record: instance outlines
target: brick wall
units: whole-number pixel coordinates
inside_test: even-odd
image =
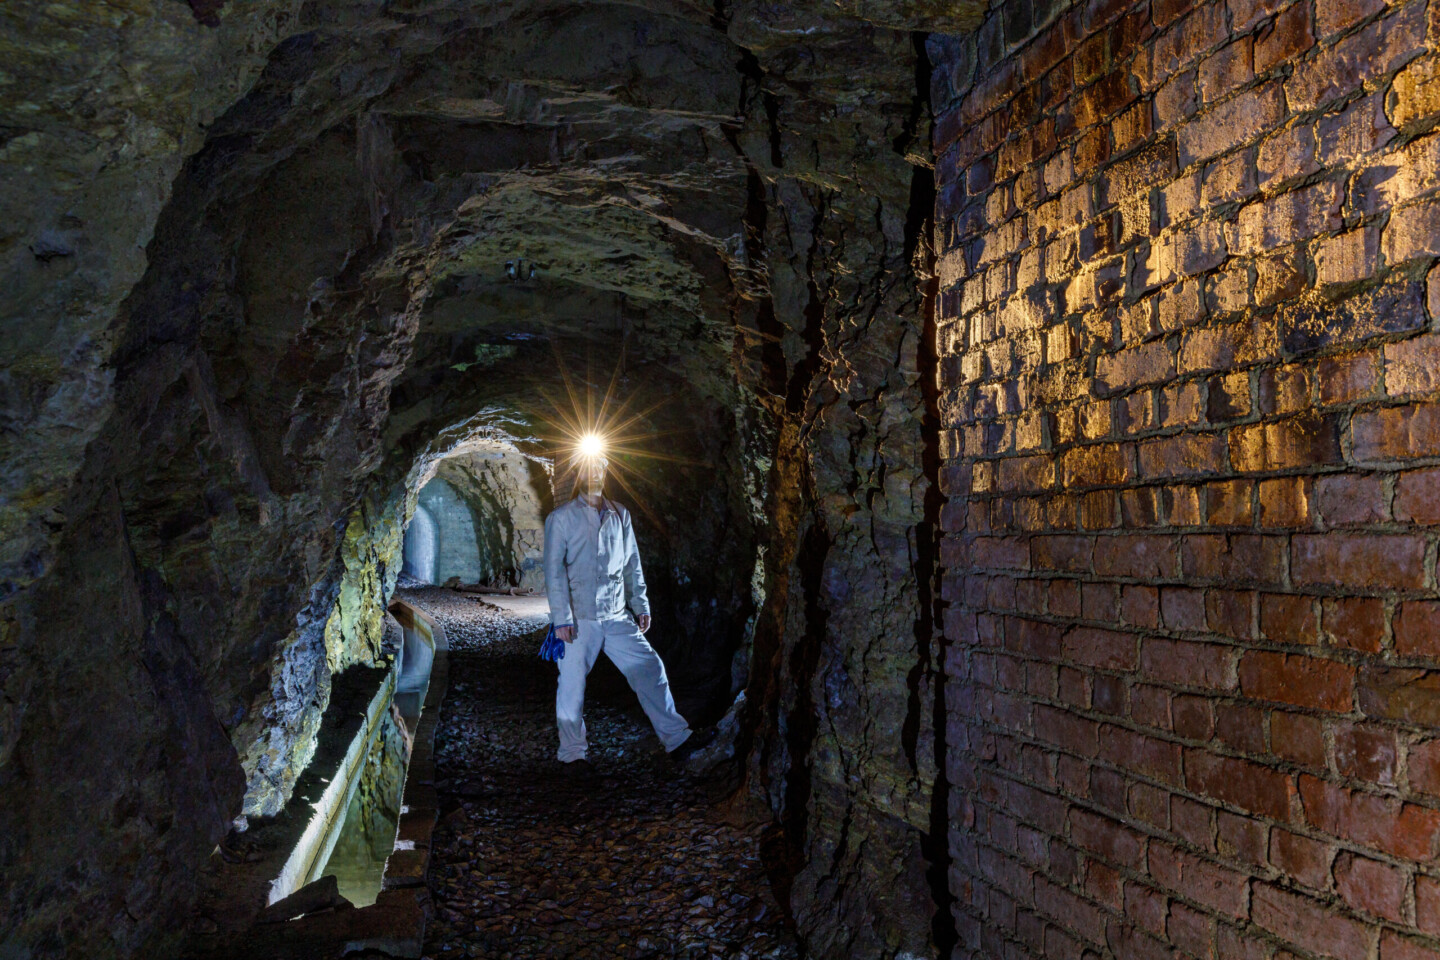
[[[1381,0],[1091,0],[1004,0],[971,38],[931,38],[935,89],[946,542],[944,552],[950,684],[951,878],[962,957],[1299,957],[1407,960],[1440,953],[1440,610],[1436,565],[1440,509],[1440,267],[1440,0],[1385,5]]]

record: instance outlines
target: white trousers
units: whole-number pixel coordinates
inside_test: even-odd
[[[676,748],[689,737],[691,730],[676,710],[663,663],[656,652],[645,639],[634,622],[628,619],[577,621],[577,639],[565,645],[565,657],[558,662],[559,672],[556,705],[559,740],[558,759],[564,763],[586,758],[587,745],[583,708],[586,679],[602,649],[626,678],[667,752]]]

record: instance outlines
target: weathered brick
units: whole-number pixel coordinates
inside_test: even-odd
[[[1194,381],[1186,383],[1164,387],[1157,391],[1157,403],[1161,427],[1165,428],[1198,426],[1204,422],[1206,403],[1202,383]]]
[[[1432,334],[1385,345],[1384,352],[1386,391],[1393,398],[1440,391],[1440,334]]]
[[[1430,726],[1440,726],[1440,673],[1404,668],[1367,667],[1360,673],[1358,689],[1361,710],[1368,716]]]
[[[1381,160],[1358,173],[1352,186],[1351,205],[1368,216],[1381,213],[1422,195],[1440,185],[1440,134],[1429,134],[1385,155]]]
[[[1278,585],[1284,577],[1285,563],[1285,538],[1270,536],[1197,534],[1184,536],[1180,549],[1182,572],[1185,578],[1209,581],[1224,581],[1229,585],[1247,584]]]
[[[1378,957],[1382,960],[1433,960],[1436,952],[1432,946],[1418,939],[1403,936],[1391,930],[1385,930],[1381,933]]]
[[[1158,592],[1155,588],[1141,585],[1126,584],[1122,586],[1121,601],[1121,617],[1123,622],[1129,625],[1152,628],[1158,625]]]
[[[1098,443],[1073,448],[1061,454],[1059,469],[1063,485],[1068,489],[1082,489],[1099,486],[1111,486],[1121,484],[1133,479],[1130,461],[1126,447],[1116,443]]]
[[[1043,877],[1035,879],[1034,890],[1034,904],[1039,911],[1098,945],[1103,944],[1106,925],[1106,916],[1102,910],[1067,890],[1050,882]]]
[[[1325,39],[1384,9],[1385,3],[1381,0],[1316,0],[1316,26],[1317,34],[1321,39]]]
[[[1430,525],[1440,524],[1440,467],[1402,472],[1398,477],[1394,502],[1395,520]]]
[[[1388,505],[1382,477],[1374,474],[1364,475],[1346,473],[1325,476],[1315,479],[1316,501],[1323,520],[1330,527],[1365,525],[1383,522],[1388,519]]]
[[[1254,887],[1251,917],[1255,923],[1286,940],[1311,952],[1344,960],[1360,960],[1368,955],[1371,936],[1369,928],[1364,924],[1328,910],[1315,901],[1268,884],[1257,883]]]
[[[1397,748],[1393,730],[1382,726],[1341,721],[1333,726],[1337,772],[1342,776],[1387,786],[1394,786],[1397,761]]]
[[[1408,783],[1412,790],[1433,796],[1440,795],[1440,740],[1431,740],[1410,745],[1407,762]],[[1440,893],[1440,881],[1436,881],[1436,893]],[[1417,886],[1417,915],[1420,911],[1418,907],[1419,891]],[[1440,909],[1440,898],[1434,906]],[[1440,921],[1440,912],[1436,912],[1435,917]],[[1422,929],[1428,929],[1422,924]]]
[[[1220,99],[1249,82],[1254,76],[1253,53],[1253,39],[1249,36],[1242,36],[1216,51],[1199,64],[1197,80],[1202,102],[1210,103]]]
[[[1251,755],[1263,754],[1266,750],[1264,723],[1265,711],[1259,707],[1248,703],[1223,702],[1215,704],[1216,738],[1232,750]]]
[[[1179,745],[1171,741],[1143,735],[1122,727],[1108,726],[1102,729],[1100,737],[1100,757],[1108,762],[1129,771],[1167,783],[1178,784],[1180,780],[1181,750]]]
[[[1155,843],[1150,846],[1148,861],[1149,872],[1154,879],[1177,893],[1217,912],[1239,919],[1245,918],[1248,913],[1250,878],[1245,874],[1206,860],[1167,844]]]
[[[1289,181],[1312,174],[1321,168],[1317,158],[1317,146],[1312,126],[1292,121],[1289,126],[1261,141],[1258,146],[1256,159],[1257,183],[1259,187],[1273,189]],[[1299,9],[1305,5],[1297,3],[1290,9]]]
[[[1382,241],[1382,250],[1388,263],[1398,263],[1418,258],[1440,256],[1440,201],[1415,203],[1395,211],[1384,230]]]
[[[1412,63],[1396,76],[1393,83],[1390,116],[1390,120],[1397,126],[1404,127],[1430,118],[1440,112],[1440,60],[1430,57]]]
[[[1440,811],[1370,794],[1350,790],[1302,773],[1299,779],[1299,791],[1306,819],[1316,829],[1392,856],[1414,860],[1427,860],[1434,856],[1435,838],[1440,831]]]
[[[1291,574],[1296,584],[1339,585],[1354,589],[1415,589],[1425,584],[1424,560],[1426,545],[1424,539],[1418,536],[1350,533],[1336,532],[1323,534],[1295,534],[1291,549]]]
[[[1303,595],[1283,594],[1262,594],[1260,598],[1259,619],[1262,636],[1277,642],[1308,644],[1317,644],[1319,620],[1317,612],[1318,598]]]
[[[1154,112],[1157,131],[1162,133],[1170,130],[1195,113],[1199,105],[1199,97],[1195,81],[1196,73],[1193,69],[1172,77],[1154,92]]]
[[[1116,151],[1122,153],[1141,143],[1150,137],[1153,132],[1153,107],[1150,99],[1132,105],[1112,123],[1111,131]]]
[[[1301,112],[1345,96],[1369,79],[1392,71],[1414,58],[1425,49],[1426,30],[1423,5],[1413,3],[1394,10],[1391,14],[1344,38],[1312,58],[1297,63],[1293,75],[1285,84],[1285,94],[1292,111]]]
[[[1098,537],[1095,546],[1095,573],[1103,577],[1119,576],[1147,579],[1174,577],[1178,571],[1178,539],[1174,537],[1149,535],[1120,535]]]
[[[1177,363],[1177,372],[1183,375],[1227,371],[1253,363],[1274,359],[1278,356],[1277,331],[1271,318],[1257,318],[1187,330],[1182,338]]]
[[[1254,51],[1254,70],[1257,75],[1263,75],[1276,66],[1297,57],[1313,46],[1309,4],[1297,1],[1281,11],[1274,19],[1268,31],[1263,29],[1256,41]]]
[[[1166,938],[1179,949],[1192,956],[1208,956],[1214,937],[1215,921],[1208,913],[1193,909],[1182,903],[1176,902],[1171,905],[1165,928]]]
[[[1203,519],[1198,486],[1188,485],[1166,486],[1161,493],[1166,522],[1172,526],[1200,526]]]
[[[971,561],[977,568],[1020,569],[1028,569],[1030,552],[1027,543],[1019,537],[980,537],[971,542]]]
[[[1301,252],[1293,249],[1279,251],[1255,260],[1256,278],[1254,288],[1254,301],[1257,306],[1267,306],[1301,295],[1309,285],[1306,262]]]
[[[1326,889],[1330,876],[1330,865],[1334,852],[1334,848],[1296,833],[1275,828],[1270,835],[1269,859],[1276,868],[1295,880],[1316,889]]]
[[[1392,407],[1357,412],[1352,420],[1353,449],[1356,458],[1363,461],[1404,459],[1433,456],[1440,452],[1440,404],[1428,403],[1402,407]]]
[[[1194,792],[1257,814],[1280,820],[1288,819],[1293,788],[1289,777],[1278,771],[1246,760],[1220,756],[1200,748],[1189,748],[1185,750],[1184,767],[1187,787]]]
[[[1110,165],[1096,186],[1098,200],[1096,208],[1102,210],[1134,195],[1166,182],[1173,178],[1176,168],[1175,149],[1173,143],[1167,140],[1154,143],[1142,150]]]
[[[1333,417],[1323,417],[1312,414],[1302,414],[1284,419],[1232,428],[1229,437],[1230,459],[1236,470],[1242,472],[1265,472],[1340,463],[1342,459],[1338,423]]]
[[[1085,627],[1076,627],[1067,632],[1063,640],[1062,655],[1067,661],[1104,669],[1121,670],[1133,670],[1138,663],[1138,639],[1135,634]]]
[[[1440,933],[1440,879],[1418,874],[1415,887],[1416,927],[1431,934]]]
[[[1205,304],[1212,315],[1219,316],[1244,310],[1250,305],[1250,289],[1248,265],[1240,261],[1231,261],[1206,278]]]
[[[1114,820],[1077,808],[1069,813],[1070,839],[1081,849],[1122,865],[1132,864],[1142,857],[1145,848],[1143,836]]]
[[[1217,473],[1224,470],[1227,443],[1220,435],[1183,434],[1139,443],[1137,448],[1141,477],[1146,479],[1197,476]]]
[[[1232,814],[1224,811],[1217,811],[1217,852],[1231,860],[1239,860],[1257,867],[1266,867],[1266,848],[1268,837],[1268,826],[1250,817]]]
[[[1396,653],[1402,656],[1440,657],[1440,601],[1408,601],[1399,605],[1393,624]]]
[[[1203,171],[1203,196],[1206,203],[1211,205],[1247,199],[1257,190],[1253,151],[1247,149],[1228,154],[1208,164]]]
[[[1143,279],[1137,276],[1137,285],[1143,288],[1172,282],[1178,278],[1194,276],[1212,269],[1222,263],[1227,255],[1225,224],[1217,221],[1204,221],[1178,230],[1163,233],[1151,242],[1150,254],[1146,261]]]
[[[1269,200],[1250,204],[1240,210],[1238,221],[1226,228],[1226,242],[1230,249],[1243,254],[1259,252],[1339,229],[1342,222],[1338,211],[1344,194],[1335,182],[1325,181],[1282,194]],[[1386,237],[1390,235],[1392,228],[1387,228]]]
[[[1234,650],[1223,645],[1149,637],[1142,642],[1139,664],[1141,675],[1156,682],[1217,690],[1232,690],[1236,687],[1235,658]]]
[[[1217,928],[1218,956],[1232,960],[1267,960],[1271,954],[1271,948],[1268,942],[1253,934],[1242,932],[1221,923]]]
[[[1346,284],[1368,279],[1375,274],[1378,260],[1380,233],[1374,227],[1362,227],[1337,236],[1320,240],[1316,249],[1316,278],[1321,284],[1332,285]]]
[[[1260,522],[1263,527],[1300,527],[1309,525],[1311,520],[1310,499],[1312,486],[1309,478],[1297,477],[1285,477],[1259,481],[1258,496],[1260,507]]]
[[[1390,142],[1397,134],[1384,113],[1384,95],[1375,94],[1352,102],[1339,112],[1322,117],[1317,123],[1317,137],[1322,155],[1331,166],[1349,161],[1353,161],[1372,153]]]
[[[1097,385],[1103,393],[1114,393],[1133,388],[1140,385],[1160,382],[1174,377],[1175,371],[1173,352],[1165,341],[1155,341],[1102,356],[1096,360],[1096,373]]]
[[[1207,851],[1214,851],[1214,807],[1177,794],[1171,797],[1170,817],[1173,833],[1195,846]]]
[[[1230,11],[1232,31],[1236,33],[1244,33],[1262,20],[1272,15],[1282,4],[1285,0],[1228,0],[1228,6]]]
[[[1326,598],[1323,605],[1322,624],[1327,640],[1333,645],[1375,654],[1380,651],[1385,631],[1385,612],[1383,600],[1376,598]]]
[[[1237,639],[1251,639],[1254,635],[1252,622],[1255,596],[1252,592],[1216,589],[1205,591],[1206,623],[1209,630],[1215,633]]]
[[[1037,738],[1062,748],[1071,753],[1093,758],[1098,751],[1098,724],[1067,711],[1037,704],[1034,714],[1034,733]]]
[[[1355,672],[1354,668],[1339,662],[1306,655],[1295,655],[1251,650],[1242,656],[1238,668],[1240,688],[1246,696],[1315,709],[1347,712],[1352,704]]]
[[[1248,416],[1252,408],[1250,392],[1250,376],[1243,371],[1210,378],[1208,382],[1206,416],[1210,420],[1216,423]]]
[[[1284,100],[1279,83],[1272,82],[1239,94],[1231,99],[1216,104],[1204,113],[1189,120],[1179,127],[1177,135],[1179,165],[1184,168],[1195,162],[1208,159],[1255,138],[1280,122],[1285,113]]]
[[[1303,353],[1318,349],[1362,342],[1372,337],[1420,329],[1429,323],[1424,306],[1424,292],[1421,283],[1401,278],[1392,280],[1334,303],[1317,302],[1308,298],[1283,304],[1276,313],[1285,349],[1293,353]]]
[[[1326,749],[1323,727],[1318,719],[1303,714],[1277,711],[1271,713],[1270,731],[1271,735],[1271,752],[1278,757],[1301,765],[1322,768],[1326,765]]]
[[[1208,523],[1215,526],[1251,526],[1253,522],[1253,496],[1254,484],[1248,481],[1233,480],[1213,483],[1206,486],[1207,514]]]
[[[1137,58],[1136,73],[1144,91],[1153,90],[1172,76],[1193,64],[1199,57],[1219,44],[1226,34],[1224,5],[1217,3],[1209,3],[1197,8],[1155,38]]]

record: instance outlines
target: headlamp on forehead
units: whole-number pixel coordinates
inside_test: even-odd
[[[600,435],[593,433],[587,433],[580,438],[576,451],[577,455],[584,460],[605,460],[605,444],[603,439]]]

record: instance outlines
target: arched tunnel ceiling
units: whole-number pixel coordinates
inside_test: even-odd
[[[0,306],[4,337],[3,451],[5,502],[0,504],[4,578],[15,590],[46,568],[48,548],[65,523],[58,509],[85,449],[113,407],[112,358],[124,365],[125,333],[115,314],[142,274],[163,205],[232,204],[284,160],[313,147],[319,137],[372,114],[433,188],[410,215],[417,230],[438,229],[469,199],[465,215],[488,221],[500,205],[483,201],[484,188],[518,196],[523,177],[564,169],[546,189],[596,211],[620,200],[594,244],[606,255],[593,262],[576,223],[536,247],[571,279],[587,274],[602,289],[628,287],[638,301],[658,298],[660,281],[677,280],[667,297],[684,300],[693,282],[671,264],[626,259],[655,249],[661,225],[689,243],[735,254],[740,149],[761,172],[785,143],[790,174],[842,186],[858,172],[806,161],[855,133],[844,121],[861,104],[879,104],[911,77],[905,58],[878,54],[886,45],[908,48],[903,30],[963,30],[975,24],[982,5],[931,0],[708,4],[675,2],[315,4],[269,0],[158,0],[121,9],[106,4],[8,5],[0,14],[0,170],[0,284],[9,294]],[[807,130],[737,122],[745,84],[815,106]],[[175,199],[170,193],[182,160],[198,150],[196,187],[209,196]],[[627,216],[647,228],[623,243],[612,227]],[[492,250],[480,239],[472,262],[493,269]],[[373,230],[391,197],[368,198]],[[814,142],[814,150],[790,150],[789,138]],[[607,275],[628,264],[626,281]]]

